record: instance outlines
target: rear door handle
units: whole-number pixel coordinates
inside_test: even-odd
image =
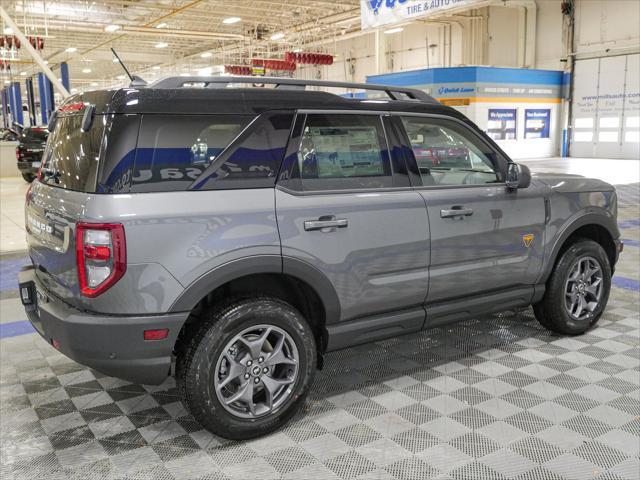
[[[340,219],[337,219],[331,216],[321,217],[317,220],[310,220],[304,221],[304,229],[307,231],[321,230],[331,228],[344,228],[348,227],[348,220],[344,218]]]
[[[449,209],[441,209],[440,214],[441,218],[449,218],[463,216],[471,216],[473,213],[473,209],[467,208],[460,206],[454,206]]]

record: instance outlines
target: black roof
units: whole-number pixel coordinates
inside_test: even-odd
[[[74,95],[65,100],[64,105],[82,102],[94,105],[98,114],[112,113],[125,114],[155,113],[176,114],[258,114],[267,110],[280,109],[294,109],[367,110],[396,112],[435,113],[462,118],[462,114],[437,102],[428,102],[417,100],[400,100],[347,98],[327,92],[290,89],[258,88],[157,88],[148,87],[90,91]]]

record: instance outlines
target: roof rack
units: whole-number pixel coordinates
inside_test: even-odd
[[[235,76],[176,76],[163,78],[151,84],[146,88],[157,89],[169,89],[188,88],[197,85],[207,88],[224,88],[231,84],[243,83],[248,84],[272,84],[275,88],[304,90],[307,86],[336,87],[384,92],[391,100],[416,100],[429,103],[439,103],[433,97],[420,90],[411,88],[363,83],[355,83],[331,81],[313,80],[271,77]]]

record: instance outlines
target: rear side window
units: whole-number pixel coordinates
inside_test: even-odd
[[[96,115],[89,132],[83,132],[81,128],[83,115],[59,116],[54,130],[51,134],[43,158],[43,174],[41,181],[49,185],[70,190],[89,192],[95,192],[96,178],[106,119],[105,115]]]
[[[131,184],[131,191],[138,192],[185,190],[194,180],[198,178],[217,157],[249,123],[253,117],[249,116],[223,115],[145,115],[142,120],[136,153],[134,169]]]
[[[392,187],[393,183],[386,141],[380,116],[374,115],[360,115],[346,114],[342,115],[310,114],[307,118],[302,134],[298,151],[299,170],[304,190],[362,189]]]

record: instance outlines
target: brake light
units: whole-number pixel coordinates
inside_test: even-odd
[[[77,223],[76,228],[76,259],[80,291],[83,296],[90,297],[96,297],[115,284],[124,274],[126,270],[126,244],[123,224],[106,224]]]
[[[20,160],[20,151],[19,147],[16,147],[15,152],[17,161],[18,160]]]

